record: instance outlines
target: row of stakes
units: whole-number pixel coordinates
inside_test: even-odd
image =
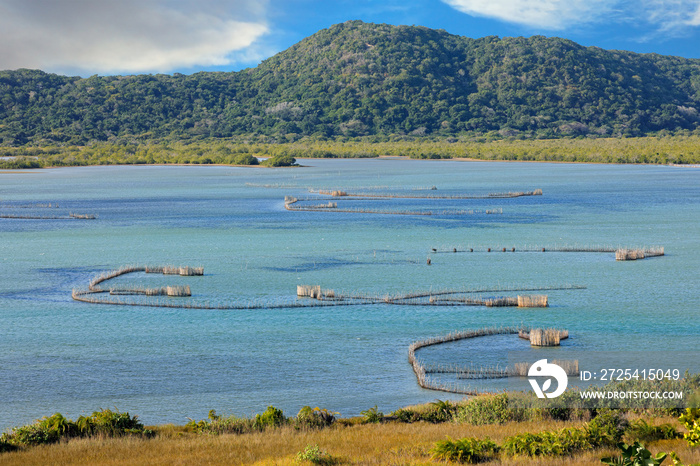
[[[427,265],[431,265],[431,259],[429,256],[427,259]],[[453,248],[453,253],[457,253],[458,252],[456,248]],[[514,246],[512,249],[511,247],[511,252],[515,252],[516,250]],[[502,252],[506,252],[507,248],[503,247],[505,248],[502,248]],[[432,248],[433,253],[434,252],[438,252],[436,248]],[[487,252],[491,252],[493,248],[489,248],[488,247]],[[544,247],[541,249],[543,253],[547,250]],[[474,249],[470,247],[469,252],[474,252]]]

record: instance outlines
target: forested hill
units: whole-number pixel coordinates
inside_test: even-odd
[[[280,142],[303,136],[430,135],[447,136],[490,133],[502,136],[553,137],[578,135],[639,136],[661,131],[700,130],[700,60],[583,47],[566,39],[540,37],[472,39],[422,27],[394,26],[351,21],[321,31],[251,69],[232,73],[203,72],[192,75],[162,75],[67,77],[28,70],[0,71],[0,144],[59,143],[82,144],[92,140],[133,140],[180,139],[264,135]]]

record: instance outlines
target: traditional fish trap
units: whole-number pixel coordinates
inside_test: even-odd
[[[517,295],[517,307],[548,307],[548,295]]]
[[[189,285],[182,286],[165,286],[166,291],[166,295],[170,297],[191,297],[191,291]]]
[[[308,206],[305,208],[311,210],[316,209],[336,209],[337,207],[337,203],[335,202],[329,202],[326,204],[321,204]]]
[[[493,298],[484,300],[484,305],[487,307],[512,307],[518,305],[518,299],[514,297],[501,297],[499,298]]]
[[[204,274],[203,269],[203,267],[192,267],[186,266],[184,267],[179,267],[179,275],[182,276],[200,276]]]
[[[88,220],[93,219],[97,219],[97,215],[93,214],[84,214],[72,213],[72,212],[68,214],[70,218],[81,219],[86,219]]]
[[[551,360],[551,363],[555,364],[559,366],[565,371],[568,376],[578,376],[580,372],[579,371],[579,360]],[[527,377],[529,370],[532,365],[531,363],[524,362],[522,363],[515,363],[514,368],[512,372],[514,376]]]
[[[640,249],[619,249],[615,251],[616,261],[623,261],[644,259],[646,257],[644,250]]]
[[[162,269],[162,273],[165,275],[179,275],[180,273],[180,269],[179,267],[171,266],[164,266]]]
[[[531,346],[559,346],[562,339],[568,338],[568,331],[563,331],[551,328],[549,329],[532,329],[529,333],[529,339]],[[521,336],[520,332],[518,336]]]
[[[330,190],[332,191],[324,190],[319,190],[318,193],[324,195],[330,195],[336,197],[344,197],[349,195],[346,191],[336,190]]]
[[[314,286],[308,285],[297,285],[297,297],[307,297],[319,299],[322,298],[321,287],[318,285]]]

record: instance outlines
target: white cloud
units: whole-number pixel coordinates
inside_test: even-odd
[[[565,28],[573,24],[592,22],[608,13],[612,2],[604,0],[442,0],[447,4],[460,11],[469,15],[489,17],[504,21],[533,27],[556,30]]]
[[[645,0],[642,5],[647,15],[648,21],[653,24],[658,24],[661,30],[668,30],[685,26],[696,26],[700,25],[700,0]]]
[[[572,26],[603,22],[631,22],[656,31],[675,31],[692,26],[700,26],[700,0],[442,0],[459,11],[470,15],[487,17],[536,28],[559,30]]]
[[[242,52],[268,31],[264,18],[267,1],[250,0],[0,0],[0,69],[35,68],[52,71],[75,70],[88,73],[141,72],[166,72],[183,67],[225,65],[230,63],[232,54]]]
[[[688,21],[687,24],[691,26],[700,26],[700,5],[698,5],[698,8]]]

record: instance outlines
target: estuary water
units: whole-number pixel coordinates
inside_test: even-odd
[[[0,215],[61,217],[73,213],[98,215],[96,220],[0,218],[0,431],[58,411],[72,418],[106,407],[137,414],[146,424],[185,423],[188,418],[205,419],[209,410],[247,417],[274,404],[291,417],[304,405],[323,407],[349,417],[375,405],[384,413],[407,405],[460,396],[420,389],[407,359],[407,347],[413,341],[454,331],[492,326],[528,325],[569,329],[570,339],[540,357],[561,357],[570,349],[642,354],[651,364],[657,352],[698,351],[700,328],[700,169],[683,167],[367,159],[363,160],[299,160],[305,167],[276,169],[205,166],[122,166],[67,168],[0,173]],[[381,295],[415,290],[580,285],[586,289],[547,291],[550,307],[544,309],[375,305],[314,308],[238,310],[174,309],[88,304],[71,300],[72,288],[85,288],[93,276],[129,264],[164,264],[204,266],[204,277],[128,275],[114,281],[123,284],[189,284],[196,302],[272,303],[295,298],[297,285],[320,285],[324,288]],[[308,187],[437,195],[481,194],[542,189],[543,195],[508,199],[436,200],[425,199],[337,200],[339,207],[392,210],[462,210],[474,213],[423,216],[286,211],[284,196],[309,197]],[[528,349],[528,342],[504,336],[425,349],[421,356],[431,363],[507,363],[507,352]],[[616,263],[614,253],[521,252],[525,249],[567,246],[664,246],[666,256]],[[698,371],[698,361],[682,360],[678,367]],[[473,253],[436,253],[442,251],[475,249]],[[503,388],[496,380],[485,388]]]

